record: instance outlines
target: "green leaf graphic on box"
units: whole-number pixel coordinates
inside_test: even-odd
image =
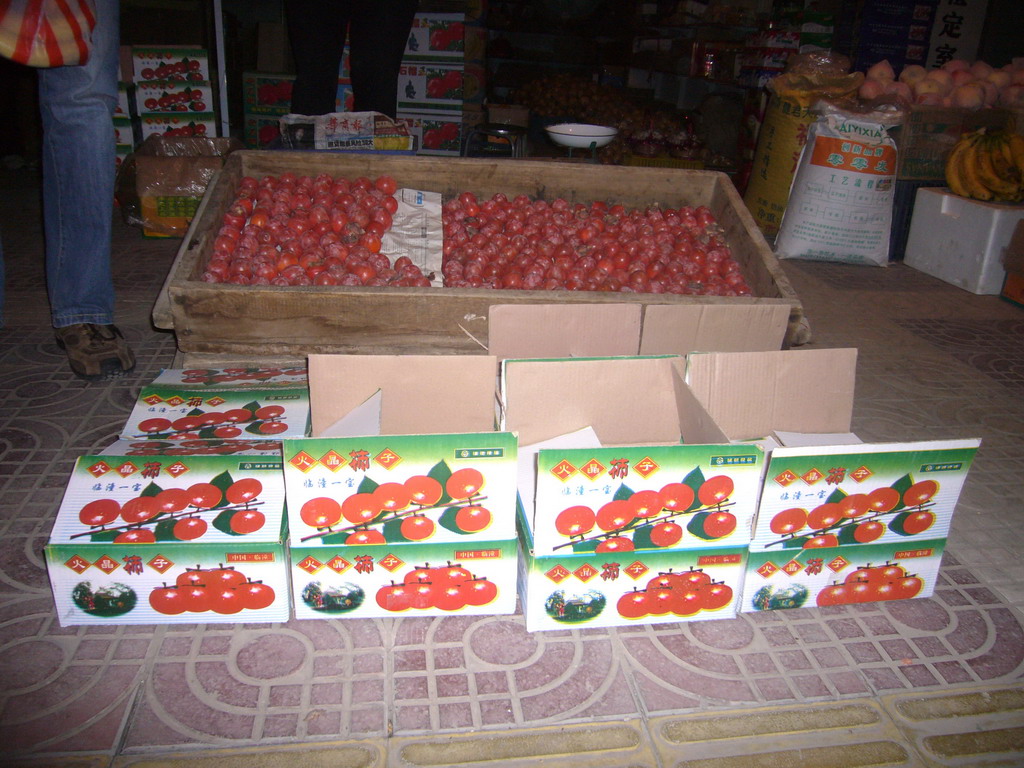
[[[441,526],[455,533],[462,535],[470,535],[471,532],[464,531],[456,524],[456,516],[461,507],[457,506],[453,506],[448,508],[440,515],[438,522]]]
[[[228,503],[224,495],[228,489],[233,485],[234,481],[232,477],[228,471],[225,471],[215,477],[209,482],[222,491],[222,495],[221,500],[211,508],[215,509],[226,506]]]
[[[892,488],[898,491],[900,495],[900,500],[891,511],[902,509],[906,506],[903,502],[903,496],[907,489],[911,487],[914,483],[912,475],[908,473],[892,484]]]
[[[861,543],[855,537],[855,533],[860,524],[859,522],[854,522],[843,525],[837,534],[838,542],[840,545],[849,544],[857,544]]]
[[[803,548],[805,544],[812,536],[801,536],[799,537],[795,537],[788,539],[783,542],[783,548],[789,549],[798,548]]]
[[[219,427],[203,427],[197,433],[200,438],[205,439],[212,439],[217,437],[215,430]]]
[[[402,542],[408,542],[412,540],[403,535],[401,531],[402,519],[390,519],[382,527],[382,532],[387,543]]]
[[[660,548],[651,541],[651,533],[654,527],[653,525],[645,525],[634,529],[632,539],[636,549]]]
[[[910,532],[906,530],[906,523],[909,518],[917,512],[913,509],[907,509],[897,515],[887,523],[890,530],[899,535],[905,537],[914,535],[918,532]],[[930,527],[930,523],[925,527]]]
[[[624,484],[621,484],[613,496],[613,500],[627,500],[633,496],[634,492],[633,490]]]
[[[218,514],[214,519],[212,523],[215,528],[223,533],[234,536],[239,536],[244,535],[238,533],[231,529],[230,522],[237,510],[231,509],[227,509]]]
[[[703,540],[709,541],[720,537],[715,537],[708,534],[705,529],[705,523],[712,513],[708,511],[695,513],[687,524],[687,530],[694,535]]]
[[[826,503],[837,503],[841,501],[846,498],[847,494],[837,487],[826,499]]]
[[[428,471],[427,475],[440,483],[442,490],[442,494],[437,504],[445,504],[453,500],[451,496],[447,493],[446,484],[452,473],[450,468],[446,461],[442,460],[436,464]]]
[[[340,532],[324,534],[321,539],[321,543],[325,545],[329,545],[344,544],[353,531],[346,531],[344,532]]]
[[[596,547],[601,541],[597,539],[591,539],[589,540],[585,540],[573,542],[572,547],[572,551],[575,553],[591,553],[596,551]]]
[[[174,518],[165,518],[158,523],[153,531],[157,541],[179,541],[178,537],[174,535],[174,530],[177,520]]]
[[[159,494],[163,490],[160,486],[153,482],[151,482],[139,493],[140,497],[153,497]]]
[[[694,500],[685,511],[690,511],[700,507],[701,503],[698,497],[698,491],[705,481],[705,477],[700,467],[698,466],[685,476],[682,482],[694,491]]]
[[[372,493],[380,485],[368,476],[364,475],[359,485],[356,489],[357,493]]]
[[[113,540],[123,531],[117,530],[105,530],[107,531],[102,531],[91,534],[89,538],[90,542],[107,543],[115,541]]]

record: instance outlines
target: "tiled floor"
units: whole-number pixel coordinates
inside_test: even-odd
[[[692,623],[527,634],[521,616],[291,622],[281,625],[225,625],[59,628],[55,619],[41,551],[74,458],[113,441],[140,387],[175,359],[174,336],[151,328],[148,315],[179,242],[152,240],[117,222],[114,249],[121,326],[140,357],[135,373],[110,383],[86,384],[71,376],[49,330],[43,284],[37,183],[29,173],[0,172],[0,227],[7,264],[7,326],[0,334],[0,750],[9,758],[43,764],[124,765],[173,751],[227,765],[224,748],[363,745],[365,750],[320,763],[310,757],[306,765],[447,765],[457,761],[409,749],[411,742],[472,734],[572,733],[576,725],[625,723],[639,732],[630,765],[726,765],[713,744],[694,744],[663,723],[711,712],[763,712],[765,708],[857,702],[892,717],[887,727],[906,743],[886,765],[989,765],[995,757],[958,754],[953,741],[932,742],[901,725],[890,697],[983,691],[985,700],[1024,687],[1024,310],[991,297],[977,297],[900,265],[884,268],[785,262],[811,322],[815,345],[860,348],[854,431],[870,441],[980,436],[983,442],[963,493],[935,597],[908,602],[787,611]],[[998,728],[1001,765],[1024,765],[1024,705],[1011,696],[1008,720]],[[806,756],[775,764],[806,765],[812,751],[837,742],[815,725],[801,744]],[[542,765],[605,764],[593,754],[587,759],[543,760]],[[486,759],[473,753],[456,762],[476,765]],[[509,752],[501,766],[530,755]]]

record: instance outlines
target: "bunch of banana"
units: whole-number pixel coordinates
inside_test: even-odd
[[[954,194],[983,201],[1014,202],[1024,201],[1024,136],[1008,130],[991,131],[982,128],[963,135],[950,152],[945,165],[946,183]]]

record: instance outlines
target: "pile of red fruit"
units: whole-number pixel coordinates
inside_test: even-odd
[[[90,528],[90,534],[100,531],[119,531],[112,542],[122,544],[154,543],[158,536],[151,526],[170,524],[169,536],[184,541],[199,539],[208,531],[209,523],[199,515],[203,511],[217,509],[218,514],[231,513],[227,523],[232,533],[242,535],[253,533],[261,529],[266,521],[265,515],[252,507],[263,488],[262,483],[256,478],[241,478],[223,490],[211,482],[198,482],[186,488],[165,488],[152,495],[143,495],[120,502],[111,498],[96,499],[85,504],[79,511],[79,521]],[[124,524],[107,527],[120,520]],[[224,507],[225,502],[232,507]]]
[[[723,582],[717,582],[704,570],[691,570],[684,572],[673,572],[669,570],[651,579],[643,590],[635,589],[622,595],[617,602],[617,609],[620,616],[629,619],[637,619],[649,616],[673,615],[683,617],[691,617],[703,610],[714,611],[722,609],[732,601],[734,592],[732,588]]]
[[[398,204],[394,194],[398,186],[392,177],[345,179],[323,174],[313,177],[286,172],[277,177],[267,175],[260,180],[247,176],[240,180],[234,201],[227,211],[213,243],[213,252],[202,276],[203,281],[244,285],[317,285],[429,287],[430,282],[407,256],[394,261],[381,252],[381,238],[391,227]]]
[[[462,533],[476,533],[490,525],[493,516],[489,509],[473,501],[485,482],[483,475],[475,468],[465,467],[452,472],[443,485],[436,478],[426,475],[414,475],[401,482],[387,482],[378,485],[370,491],[359,491],[340,502],[332,497],[315,497],[306,501],[300,509],[300,518],[306,525],[328,533],[343,519],[352,525],[343,530],[351,531],[345,540],[346,544],[360,545],[383,544],[388,540],[382,530],[371,528],[371,524],[397,523],[400,538],[411,541],[421,541],[431,537],[436,529],[435,521],[423,513],[439,507],[456,507],[453,522]]]
[[[652,546],[665,548],[677,545],[683,537],[683,527],[673,518],[690,513],[687,531],[704,540],[715,540],[729,535],[736,529],[737,521],[735,515],[721,508],[734,491],[734,482],[728,475],[719,475],[704,480],[696,491],[688,484],[677,482],[668,483],[659,490],[642,490],[606,503],[596,511],[585,505],[573,505],[561,511],[555,518],[555,529],[564,536],[581,540],[596,527],[605,532],[596,536],[599,540],[595,552],[633,551],[638,544],[637,534],[641,532]]]
[[[511,200],[500,193],[481,203],[471,192],[465,192],[443,204],[444,256],[442,270],[446,286],[546,290],[571,290],[741,296],[752,294],[712,212],[706,207],[628,209],[600,202],[572,204],[564,199],[533,200],[522,194]]]
[[[189,568],[177,576],[174,585],[165,584],[152,590],[149,596],[149,604],[156,612],[167,615],[178,615],[186,612],[199,613],[209,611],[225,615],[236,614],[244,609],[257,610],[269,607],[275,600],[276,594],[272,587],[260,581],[253,581],[234,568],[229,566],[207,569],[198,566],[194,569]]]
[[[253,428],[248,430],[270,435],[283,433],[289,428],[287,424],[282,418],[286,410],[281,405],[266,405],[254,409],[246,408],[233,408],[222,412],[218,411],[194,412],[173,420],[162,417],[156,417],[144,420],[139,423],[138,428],[144,435],[149,435],[156,439],[186,440],[207,437],[230,439],[242,435],[242,429],[235,425],[242,424]],[[209,434],[200,434],[204,430],[210,430]]]
[[[497,597],[498,589],[495,583],[484,577],[474,576],[471,572],[457,564],[448,563],[444,566],[418,566],[407,572],[401,582],[393,582],[380,588],[376,595],[377,604],[386,611],[399,612],[411,609],[438,609],[446,611],[456,611],[468,606],[481,606],[489,604]]]
[[[835,583],[826,587],[819,592],[816,600],[819,607],[881,601],[909,599],[918,596],[924,585],[923,580],[915,575],[909,575],[905,569],[897,563],[887,563],[879,566],[864,565],[856,569],[847,576],[843,583]]]

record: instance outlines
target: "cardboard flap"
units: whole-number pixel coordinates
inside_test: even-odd
[[[604,446],[636,444],[678,444],[680,435],[673,383],[672,358],[604,358],[572,360],[512,360],[505,363],[503,381],[505,408],[504,429],[518,433],[521,443],[530,444],[592,426]]]
[[[1024,218],[1016,223],[1011,239],[1004,252],[1003,261],[1004,268],[1006,272],[1024,273]]]
[[[763,437],[777,430],[796,432],[849,432],[852,416],[857,349],[794,350],[774,352],[712,353],[690,355],[687,359],[687,381],[699,401],[730,440],[744,440]]]
[[[499,359],[520,358],[553,358],[636,355],[639,348],[642,305],[637,304],[607,304],[492,305],[489,310],[488,352]]]
[[[493,431],[496,361],[494,357],[473,355],[412,356],[364,355],[314,355],[308,357],[312,436],[319,437],[379,391],[381,395],[380,433],[384,435]]]
[[[379,436],[381,432],[381,419],[383,398],[381,390],[378,389],[373,395],[340,419],[327,426],[319,436],[327,437]]]
[[[790,305],[779,303],[744,305],[733,304],[647,305],[644,315],[640,347],[640,354],[667,354],[684,355],[694,352],[731,352],[780,350],[788,327]]]
[[[685,381],[685,364],[681,358],[673,364],[673,385],[676,402],[682,441],[689,444],[710,443],[729,443],[729,438],[725,435]]]

